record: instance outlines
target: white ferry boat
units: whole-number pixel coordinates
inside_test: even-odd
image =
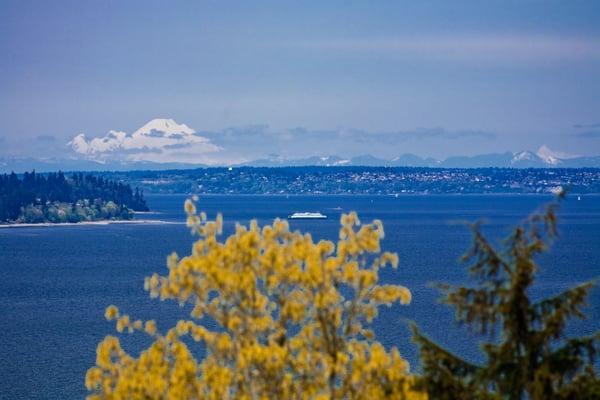
[[[326,219],[327,217],[326,215],[322,214],[319,212],[297,212],[288,216],[288,219]]]

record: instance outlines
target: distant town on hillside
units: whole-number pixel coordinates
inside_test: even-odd
[[[573,193],[600,193],[600,169],[594,168],[571,169],[567,168],[533,168],[525,169],[503,168],[473,168],[469,169],[449,168],[369,167],[315,167],[304,167],[258,168],[254,167],[205,168],[182,170],[150,171],[106,172],[101,174],[114,180],[123,181],[134,187],[140,187],[147,193],[250,194],[376,194],[384,195],[417,194],[477,194],[494,193],[533,194],[554,193],[563,188]]]

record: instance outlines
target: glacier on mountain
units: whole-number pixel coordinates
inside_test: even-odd
[[[211,142],[208,138],[198,135],[196,131],[184,124],[179,124],[172,119],[162,119],[158,118],[150,121],[131,134],[120,131],[111,130],[105,136],[88,139],[83,133],[78,134],[67,144],[76,153],[92,159],[118,158],[136,161],[145,161],[164,162],[176,159],[189,162],[203,162],[197,157],[202,154],[218,152],[222,149]]]

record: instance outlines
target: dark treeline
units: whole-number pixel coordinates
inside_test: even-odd
[[[86,220],[113,219],[128,219],[132,217],[133,211],[144,211],[148,210],[143,194],[136,187],[135,191],[128,185],[101,177],[76,173],[67,178],[63,172],[43,174],[38,174],[33,171],[24,173],[21,180],[15,173],[0,175],[0,222],[76,222]]]

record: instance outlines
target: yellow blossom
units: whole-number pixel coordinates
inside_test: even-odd
[[[147,320],[144,326],[144,329],[146,333],[152,336],[156,334],[156,325],[155,321],[151,320],[148,321]]]
[[[199,237],[189,256],[181,258],[174,254],[167,258],[168,269],[163,277],[155,273],[143,282],[150,296],[192,305],[189,319],[181,320],[163,335],[158,332],[155,321],[132,320],[113,306],[107,308],[105,318],[116,321],[116,331],[143,331],[153,339],[152,344],[135,358],[123,350],[117,338],[108,335],[98,346],[96,365],[89,369],[84,381],[92,399],[341,399],[403,398],[408,399],[425,399],[425,395],[414,390],[407,363],[394,347],[388,351],[375,340],[375,333],[366,326],[376,317],[379,306],[410,302],[410,290],[398,285],[379,285],[378,268],[388,265],[397,266],[396,254],[379,252],[383,231],[383,223],[361,224],[355,212],[342,216],[338,242],[323,241],[315,242],[309,234],[290,231],[286,220],[275,220],[272,225],[260,228],[255,220],[247,227],[237,224],[234,233],[223,241],[218,239],[224,225],[221,215],[211,222],[204,213],[196,214],[195,200],[188,200],[185,205],[190,229]],[[187,344],[203,345],[203,358],[196,361]],[[217,324],[202,325],[207,319]]]
[[[106,308],[105,317],[107,320],[111,320],[118,316],[118,314],[119,312],[117,307],[113,305],[110,306]]]

